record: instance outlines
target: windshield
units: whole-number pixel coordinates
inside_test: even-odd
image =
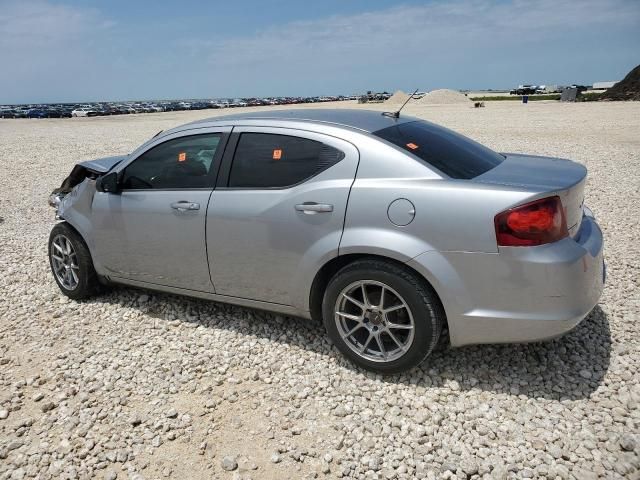
[[[373,132],[374,135],[387,141],[399,147],[450,177],[457,179],[471,179],[492,169],[504,160],[503,156],[480,144],[470,139],[445,128],[423,121],[414,121],[397,125]]]

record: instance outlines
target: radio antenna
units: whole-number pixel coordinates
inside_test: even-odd
[[[397,119],[399,116],[401,111],[405,106],[413,97],[417,92],[418,90],[417,88],[402,105],[397,111],[393,112],[383,112],[382,115]]]

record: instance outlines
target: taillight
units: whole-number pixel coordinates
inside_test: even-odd
[[[561,200],[558,196],[554,196],[534,201],[505,211],[497,215],[494,220],[498,246],[531,246],[540,245],[557,241],[568,236],[568,230]]]

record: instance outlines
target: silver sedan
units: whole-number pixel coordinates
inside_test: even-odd
[[[158,134],[129,155],[97,159],[78,164],[50,198],[58,219],[49,240],[49,258],[54,278],[64,294],[78,300],[93,294],[103,285],[117,283],[263,309],[322,321],[336,347],[359,366],[384,373],[400,372],[418,364],[430,354],[444,331],[453,346],[480,343],[536,341],[556,337],[574,328],[598,302],[604,283],[603,236],[592,214],[582,201],[587,169],[573,161],[544,157],[497,153],[457,133],[419,119],[370,111],[324,109],[268,111],[220,117],[192,123]]]

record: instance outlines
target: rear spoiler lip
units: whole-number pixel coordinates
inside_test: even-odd
[[[501,185],[508,187],[516,187],[537,192],[550,192],[567,190],[577,185],[585,179],[588,173],[587,168],[583,165],[570,159],[546,156],[524,154],[500,152],[505,158],[505,163],[511,159],[520,158],[550,160],[572,164],[572,167],[576,167],[582,170],[582,174],[579,179],[577,177],[571,182],[567,183],[563,182],[561,183],[550,181],[552,179],[545,179],[545,183],[539,183],[529,179],[524,182],[511,181],[499,178],[492,178],[496,170],[503,166],[504,162],[490,170],[470,180],[473,182],[486,184]]]

